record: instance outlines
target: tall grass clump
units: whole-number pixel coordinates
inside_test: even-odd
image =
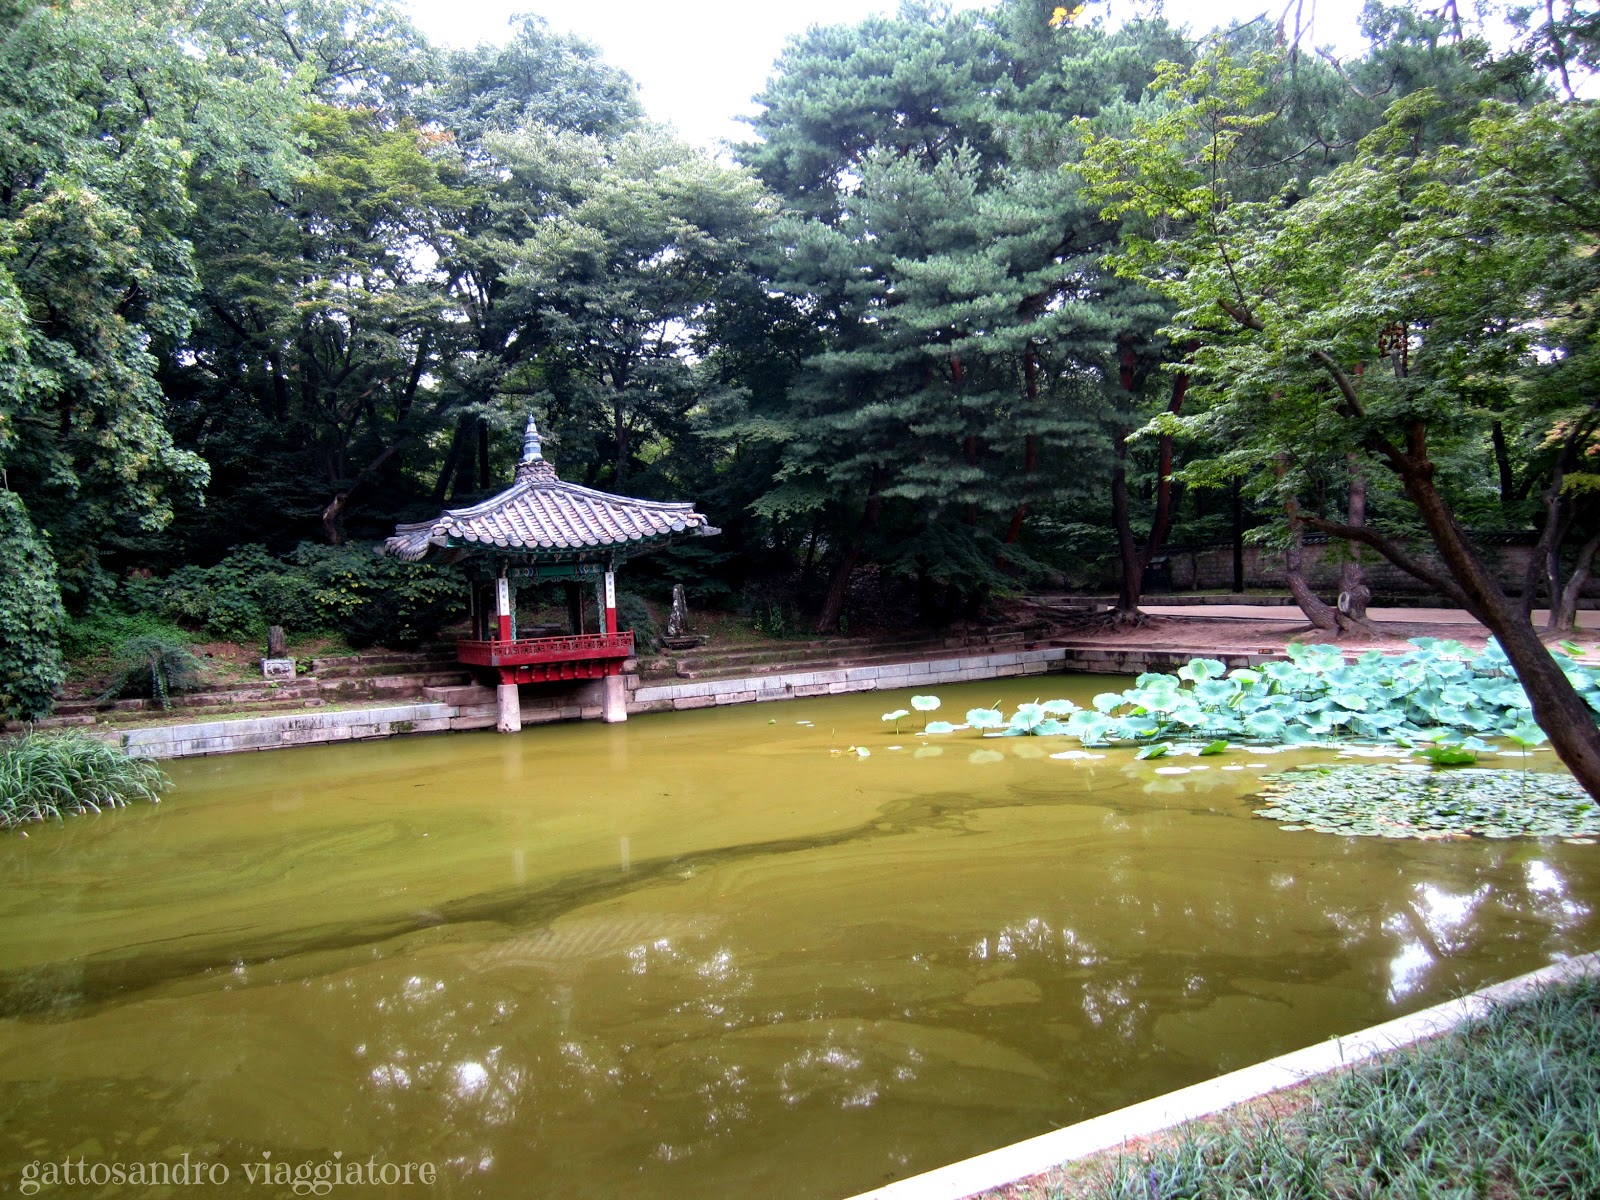
[[[156,802],[171,781],[152,761],[129,757],[116,748],[75,731],[26,734],[0,739],[0,828],[8,829],[43,820],[59,820],[67,813],[98,812],[107,807],[121,807],[140,799]]]
[[[1456,1197],[1600,1197],[1600,978],[1590,977],[1507,1004],[1451,1035],[1399,1052],[1311,1087],[1309,1103],[1285,1117],[1252,1119],[1222,1128],[1201,1124],[1137,1160],[1124,1156],[1105,1178],[1072,1194],[1094,1200],[1207,1200],[1247,1196],[1258,1200]]]

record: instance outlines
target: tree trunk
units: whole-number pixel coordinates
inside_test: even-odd
[[[1350,543],[1349,558],[1341,564],[1339,601],[1337,619],[1342,633],[1359,629],[1367,633],[1376,632],[1366,616],[1371,596],[1361,559],[1361,543]],[[1348,525],[1358,529],[1365,528],[1367,486],[1358,455],[1352,451],[1347,457],[1349,478]]]
[[[456,474],[465,435],[465,429],[468,418],[463,417],[458,419],[453,436],[440,470],[433,493],[435,503],[442,505],[447,499],[453,478]]]
[[[1497,472],[1500,502],[1503,515],[1509,519],[1514,511],[1517,499],[1514,476],[1504,431],[1500,422],[1496,421],[1491,424],[1491,438]]]
[[[616,478],[619,490],[627,477],[627,462],[629,454],[629,431],[626,419],[626,409],[621,388],[617,387],[613,402],[613,427],[616,461]]]
[[[1531,703],[1533,718],[1548,737],[1559,758],[1591,796],[1600,797],[1600,724],[1528,621],[1520,616],[1477,554],[1433,484],[1434,466],[1426,455],[1425,430],[1419,421],[1410,430],[1407,454],[1390,456],[1409,498],[1416,507],[1448,571],[1464,593],[1468,609],[1497,638]]]
[[[1174,437],[1169,433],[1162,433],[1158,440],[1158,460],[1156,506],[1149,537],[1142,556],[1143,566],[1147,568],[1163,546],[1171,528],[1174,507],[1173,498],[1174,491],[1172,478],[1174,447]],[[1189,380],[1188,372],[1179,372],[1174,379],[1173,389],[1167,411],[1174,416],[1179,413],[1186,397]]]
[[[1144,619],[1139,607],[1142,592],[1143,560],[1133,537],[1126,474],[1126,431],[1118,426],[1113,432],[1114,463],[1111,488],[1113,521],[1121,565],[1121,578],[1116,605],[1112,615],[1113,622],[1118,625],[1136,623]]]
[[[1240,477],[1233,476],[1230,489],[1230,503],[1232,527],[1232,588],[1235,594],[1242,594],[1245,590],[1244,551],[1244,535]]]
[[[828,634],[836,631],[841,617],[849,579],[861,556],[866,540],[878,522],[882,507],[881,489],[883,484],[882,471],[874,470],[864,511],[835,571],[815,627],[817,634]]]
[[[325,539],[329,545],[337,546],[342,544],[343,540],[341,524],[343,514],[348,502],[349,491],[338,491],[325,507],[321,515],[321,523]]]
[[[1006,546],[1015,544],[1019,538],[1028,509],[1028,490],[1037,468],[1037,438],[1032,432],[1025,435],[1024,446],[1023,498],[1015,509],[1004,540]],[[1031,343],[1023,355],[1025,397],[1031,411],[1036,406],[1038,397],[1037,378],[1038,370],[1036,353]],[[998,564],[1002,570],[1007,566],[1003,551]]]
[[[1580,548],[1572,570],[1560,594],[1559,603],[1552,601],[1552,608],[1547,628],[1552,631],[1567,633],[1576,631],[1577,605],[1583,588],[1589,578],[1596,551],[1600,549],[1600,533],[1596,533]]]
[[[1337,636],[1340,630],[1336,610],[1321,600],[1308,585],[1302,569],[1303,523],[1296,498],[1292,494],[1283,499],[1290,533],[1290,540],[1285,552],[1285,580],[1293,597],[1310,623],[1315,629]],[[1286,456],[1280,453],[1277,458],[1276,473],[1281,481],[1287,470]]]
[[[480,417],[477,422],[477,441],[478,479],[479,490],[486,495],[492,490],[494,481],[491,476],[489,451],[490,447],[488,420]]]
[[[1287,585],[1300,609],[1314,628],[1338,637],[1339,629],[1336,610],[1321,600],[1310,587],[1305,578],[1302,567],[1302,524],[1291,508],[1290,523],[1291,537],[1285,552],[1285,572]]]
[[[820,511],[814,515],[808,539],[806,552],[799,576],[799,589],[804,591],[813,571],[818,544],[822,517]]]

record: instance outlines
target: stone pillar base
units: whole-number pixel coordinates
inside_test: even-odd
[[[610,675],[603,679],[602,717],[606,723],[618,723],[627,721],[627,691],[624,678],[620,675]]]
[[[501,733],[519,733],[522,726],[519,694],[517,685],[513,683],[500,683],[496,689],[497,713],[497,731]]]

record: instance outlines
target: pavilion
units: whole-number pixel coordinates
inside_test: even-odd
[[[458,659],[497,684],[498,730],[513,733],[522,728],[518,684],[571,680],[602,680],[604,720],[626,721],[626,691],[621,671],[635,650],[632,630],[618,630],[614,571],[624,560],[689,536],[710,536],[721,532],[689,503],[668,503],[619,496],[562,481],[542,453],[541,438],[531,415],[512,487],[476,505],[445,511],[433,520],[398,526],[383,548],[403,560],[462,566],[470,585],[471,637],[457,642]],[[566,584],[568,631],[554,634],[542,627],[518,636],[515,596],[518,584],[557,581]],[[595,629],[589,630],[582,590],[585,583],[594,586]]]

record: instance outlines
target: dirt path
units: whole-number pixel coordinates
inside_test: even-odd
[[[1352,651],[1375,649],[1389,653],[1405,651],[1411,638],[1425,637],[1454,639],[1474,648],[1482,648],[1488,632],[1463,611],[1443,609],[1371,609],[1377,636],[1334,640],[1312,628],[1295,608],[1262,606],[1146,606],[1147,622],[1141,626],[1120,630],[1109,627],[1103,619],[1090,615],[1061,622],[1061,635],[1074,641],[1109,648],[1148,647],[1231,652],[1282,652],[1291,640],[1307,644],[1331,643]],[[1600,613],[1584,612],[1584,629],[1577,639],[1590,651]],[[1558,638],[1553,634],[1545,639],[1553,644]]]

